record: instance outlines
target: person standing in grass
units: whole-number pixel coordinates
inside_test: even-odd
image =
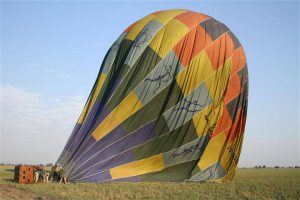
[[[42,177],[43,180],[45,173],[45,172],[42,165],[38,166],[34,166],[33,169],[34,167],[34,178],[36,184]]]
[[[50,182],[52,182],[55,178],[55,176],[58,180],[58,173],[56,172],[57,166],[57,164],[55,164],[55,165],[51,167],[51,170],[49,176]]]
[[[63,183],[62,182],[66,184],[68,181],[67,180],[67,176],[66,178],[65,173],[63,169],[61,169],[59,173],[60,179],[59,183]]]

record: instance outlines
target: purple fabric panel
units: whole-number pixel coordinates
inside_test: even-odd
[[[100,113],[97,113],[96,118],[95,116],[95,120],[92,127],[91,128],[91,132],[93,132],[99,125],[111,112],[107,107],[107,101],[106,104],[101,106],[104,108],[102,108]],[[114,94],[115,91],[120,82],[120,78],[117,78],[117,79],[114,85],[110,91],[110,93],[107,99],[108,100],[110,99],[112,94]]]
[[[75,138],[78,133],[79,130],[81,126],[81,124],[77,123],[76,123],[75,127],[74,127],[70,137],[67,142],[66,146],[65,146],[63,151],[58,160],[57,159],[57,163],[59,163],[63,165],[64,165],[67,160],[68,160],[68,156],[66,156],[66,154],[69,155],[72,153],[71,147],[70,149],[72,142],[73,144],[73,139]]]
[[[80,130],[81,124],[77,123],[76,123],[75,127],[74,127],[70,137],[65,147],[66,150],[69,151],[70,151],[71,148],[70,147],[73,142],[74,138],[76,138],[77,135],[79,130]]]
[[[71,146],[69,149],[70,152],[74,152],[73,151],[76,146],[79,146],[79,142],[77,141],[81,141],[83,144],[85,141],[82,142],[83,137],[88,138],[87,136],[91,135],[93,132],[105,118],[109,115],[110,111],[105,107],[104,106],[104,102],[100,100],[102,100],[102,98],[97,98],[94,104],[83,123],[82,128],[80,128],[80,134],[76,135],[72,140],[73,141]],[[112,89],[109,96],[113,93],[116,88],[116,86],[119,82],[117,79],[116,84]],[[81,146],[79,150],[82,148]],[[86,145],[83,146],[86,147]],[[89,147],[88,145],[87,149]]]
[[[65,147],[59,157],[57,161],[55,162],[57,163],[61,163],[61,160],[64,156],[66,152],[66,147]]]
[[[73,162],[77,161],[80,156],[85,157],[81,155],[85,152],[83,151],[97,142],[96,141],[92,136],[91,138],[89,138],[85,144],[81,146],[81,148],[82,149],[78,150],[73,156],[71,161],[70,159],[68,163],[72,161],[72,163],[70,163],[66,171],[66,172],[69,177],[72,172],[72,169],[75,169],[77,165],[74,165],[73,167]],[[82,148],[83,147],[85,148]]]
[[[96,175],[81,179],[81,180],[78,181],[80,182],[102,182],[100,181],[110,180],[112,178],[109,172],[110,171],[106,171],[101,173],[100,173]],[[70,181],[75,181],[71,179]]]
[[[107,107],[107,101],[105,105],[101,105],[101,107],[103,107],[100,111],[102,112],[98,113],[100,112],[97,112],[93,125],[92,125],[90,133],[92,133],[99,125],[111,112]],[[110,93],[107,99],[107,100],[111,98],[111,96],[115,91],[120,82],[120,78],[117,78],[117,79],[114,85],[110,91]]]
[[[75,169],[92,156],[97,152],[101,150],[113,142],[127,135],[127,134],[122,127],[123,126],[119,126],[111,132],[106,136],[104,137],[100,140],[98,142],[91,136],[78,152],[76,155],[74,155],[73,161],[77,161],[76,164],[73,169],[75,170]],[[93,147],[89,149],[90,148],[93,144]]]
[[[90,130],[86,127],[81,127],[80,131],[79,129],[80,135],[79,133],[76,139],[73,138],[74,143],[73,143],[71,147],[70,146],[68,152],[72,153],[74,152],[74,148],[76,148],[76,154],[75,152],[72,156],[72,160],[68,159],[68,162],[72,161],[76,161],[81,155],[84,152],[92,146],[96,141],[92,136],[87,136],[90,135],[91,131],[87,131]],[[72,146],[72,149],[70,149],[71,148]],[[79,137],[80,136],[82,137]]]
[[[77,150],[83,140],[85,135],[85,131],[83,131],[83,126],[81,126],[81,127],[74,138],[72,139],[71,143],[68,148],[67,151],[67,152],[72,155],[71,156],[67,156],[68,158],[64,161],[67,162],[62,164],[64,165],[70,161],[74,154]]]
[[[129,177],[118,179],[112,179],[112,178],[109,171],[105,171],[105,172],[100,173],[93,176],[92,176],[79,180],[79,182],[104,182],[102,181],[109,182],[137,182],[141,181],[141,178],[138,176]],[[76,180],[69,180],[72,182],[76,182]]]
[[[127,151],[120,155],[116,156],[110,159],[105,161],[97,160],[97,162],[101,162],[92,167],[88,170],[78,176],[72,178],[74,179],[78,179],[79,177],[83,177],[91,175],[97,173],[101,171],[105,171],[113,167],[124,164],[134,161],[134,155],[132,151]],[[77,171],[76,174],[79,174],[80,172],[81,171]],[[83,171],[87,169],[88,168],[80,170]],[[70,175],[69,177],[73,176],[74,175]]]
[[[89,137],[102,121],[109,115],[110,111],[105,108],[104,107],[104,103],[101,98],[97,98],[94,104],[83,123],[79,128],[78,126],[77,134],[74,135],[68,148],[67,152],[72,155],[68,159],[64,161],[63,165],[64,165],[71,161],[76,161],[81,154],[83,154],[79,152],[84,152],[95,142],[94,138],[90,137]],[[114,92],[116,88],[120,81],[118,79],[110,92],[109,98],[111,96],[112,92]],[[74,130],[77,127],[75,126]]]
[[[154,127],[154,123],[150,123],[137,130],[125,138],[104,149],[103,148],[108,145],[101,145],[101,139],[99,142],[99,146],[98,143],[91,148],[77,163],[77,166],[83,165],[78,169],[75,171],[81,171],[98,162],[106,159],[117,154],[135,146],[142,144],[149,140],[154,138],[157,137],[158,133],[156,132]],[[123,130],[118,132],[112,133],[109,134],[113,135],[120,135],[125,136],[127,133]],[[113,139],[108,137],[107,139],[109,143],[111,143],[117,139],[113,140],[111,140]],[[89,158],[99,151],[102,151],[99,153],[91,159],[87,161]],[[74,170],[78,167],[75,167]],[[83,162],[88,161],[85,163]]]
[[[77,160],[80,155],[84,152],[92,145],[97,141],[91,136],[92,131],[89,131],[92,126],[95,127],[94,129],[97,127],[95,123],[91,123],[92,120],[91,119],[92,115],[96,115],[93,113],[89,113],[86,120],[84,122],[79,128],[80,128],[76,136],[74,137],[73,137],[71,141],[72,141],[68,148],[68,152],[73,153],[74,153],[71,158],[72,158],[72,161],[73,161]],[[105,110],[103,110],[103,114],[99,115],[98,117],[103,120],[109,112]],[[71,161],[69,158],[67,162]],[[76,153],[73,152],[76,150]],[[96,104],[97,103],[93,104],[96,105]]]
[[[91,134],[99,125],[110,113],[110,111],[105,107],[104,107],[101,112],[98,116],[96,116],[95,120],[91,128],[91,132],[90,130]]]
[[[91,130],[90,133],[92,133],[99,125],[110,113],[111,111],[107,108],[106,104],[104,105],[103,101],[102,103],[100,112],[99,114],[99,110],[96,114],[94,122],[92,126],[91,128],[90,126]],[[117,79],[114,85],[110,91],[110,95],[109,93],[107,100],[110,99],[111,96],[115,91],[120,82],[120,78],[117,78]],[[95,103],[95,105],[100,103],[98,99],[97,99]]]
[[[109,114],[109,111],[104,109],[104,103],[102,100],[102,98],[97,98],[94,104],[90,109],[90,111],[87,115],[83,123],[78,131],[78,134],[74,135],[76,136],[72,138],[72,142],[69,148],[68,148],[71,153],[72,151],[73,153],[74,149],[80,150],[78,149],[77,149],[80,145],[84,143],[86,139],[84,138],[88,138],[88,135],[90,135],[94,129],[99,125],[97,125],[97,121],[98,117],[100,122],[101,121]],[[91,132],[91,128],[93,128],[93,129]],[[96,119],[96,124],[95,122]]]

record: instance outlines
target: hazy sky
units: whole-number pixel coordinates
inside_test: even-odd
[[[1,2],[1,162],[25,163],[36,163],[55,162],[63,148],[81,111],[95,80],[104,55],[110,46],[126,27],[135,21],[148,14],[158,10],[177,8],[183,8],[204,13],[210,15],[226,24],[235,34],[244,46],[247,57],[249,72],[249,108],[244,143],[239,165],[244,166],[265,165],[282,165],[286,166],[300,164],[299,101],[299,23],[299,2],[197,2],[188,1],[176,2],[164,1],[146,2],[72,2]]]

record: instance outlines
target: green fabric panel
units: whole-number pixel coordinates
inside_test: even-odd
[[[122,43],[123,40],[127,33],[125,32],[121,34],[121,35],[114,43],[111,47],[106,55],[101,68],[101,72],[107,74],[111,67],[114,62],[114,61],[117,57],[117,54],[120,48],[123,48]]]
[[[197,164],[191,173],[191,177],[198,173],[199,171],[200,173],[200,169],[198,165],[198,164]],[[199,160],[198,159],[198,161],[199,161]]]
[[[194,175],[189,179],[192,181],[199,181],[214,180],[219,179],[225,176],[226,174],[225,170],[223,168],[219,162],[201,171]]]
[[[174,108],[169,110],[163,114],[164,117],[167,121],[169,129],[172,130],[179,127],[187,121],[193,118],[193,116],[208,106],[212,101],[209,95],[209,92],[206,87],[205,84],[202,83],[191,93],[187,96],[183,98],[179,103],[174,106]]]
[[[167,167],[178,164],[184,162],[188,162],[193,160],[197,160],[202,155],[210,136],[206,135],[207,136],[200,137],[175,149],[172,150],[165,153],[163,153],[164,161],[164,166]]]
[[[174,79],[183,68],[178,59],[176,54],[172,51],[170,51],[167,56],[162,59],[155,67],[134,89],[135,94],[138,96],[143,105],[148,103],[155,95],[160,93],[160,92],[174,81]]]
[[[190,173],[197,164],[197,161],[189,161],[191,162],[187,162],[172,166],[165,169],[161,171],[157,172],[140,175],[141,181],[168,181],[172,182],[185,180],[190,178]]]
[[[180,88],[177,84],[176,82],[173,82],[160,93],[155,96],[149,103],[145,105],[138,111],[133,115],[130,117],[122,124],[124,128],[127,132],[131,132],[151,121],[154,120],[162,113],[163,113],[176,104],[183,96]],[[161,102],[165,102],[166,103],[161,103]]]
[[[128,69],[129,68],[125,65],[122,65],[122,63],[124,63],[127,54],[131,47],[133,42],[130,40],[123,40],[120,45],[121,45],[119,49],[113,64],[111,68],[108,72],[107,76],[104,82],[101,90],[98,96],[98,98],[108,97],[109,93],[116,82],[117,78],[121,77],[122,76],[127,73]],[[102,99],[105,100],[109,100],[107,99]]]
[[[196,139],[198,136],[195,129],[193,121],[191,120],[182,126],[166,134],[166,122],[161,121],[156,127],[156,131],[162,136],[158,137],[144,144],[133,149],[134,154],[137,160],[145,158],[162,153],[166,152],[179,147],[183,145],[184,144]]]
[[[157,64],[161,59],[150,47],[147,47],[144,52],[139,58],[135,64],[128,72],[115,92],[115,93],[112,98],[114,100],[109,102],[108,107],[111,110],[113,110],[134,88]],[[143,67],[146,66],[148,67]]]
[[[135,42],[129,53],[125,62],[127,64],[130,66],[134,65],[136,62],[136,61],[141,55],[150,43],[155,36],[164,25],[160,23],[160,22],[156,20],[152,20],[144,26],[144,27],[137,36],[135,40]]]

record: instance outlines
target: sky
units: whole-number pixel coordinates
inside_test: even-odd
[[[299,86],[299,50],[300,42],[299,37],[300,29],[299,14],[300,6],[299,2],[283,2],[273,1],[259,2],[255,1],[249,2],[233,1],[229,2],[163,1],[110,1],[88,2],[80,1],[72,2],[68,1],[56,2],[17,2],[1,1],[1,119],[1,162],[10,163],[54,163],[61,152],[77,120],[96,78],[103,58],[110,46],[124,30],[129,25],[146,15],[159,10],[182,8],[207,14],[226,24],[239,39],[246,52],[249,74],[249,100],[247,121],[242,152],[239,163],[239,167],[249,167],[257,165],[278,166],[300,165]]]

